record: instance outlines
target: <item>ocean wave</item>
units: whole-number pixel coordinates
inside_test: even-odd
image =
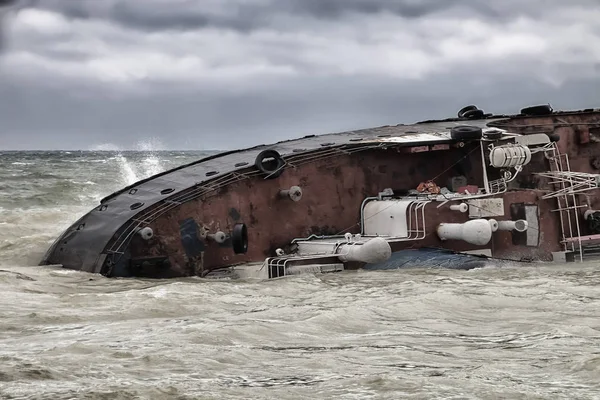
[[[103,197],[139,180],[202,157],[202,153],[194,152],[166,152],[154,151],[152,145],[144,146],[144,151],[126,151],[62,152],[58,151],[46,152],[20,152],[2,153],[0,160],[0,224],[0,264],[12,263],[23,265],[36,264],[53,241],[71,224],[95,207]],[[114,150],[106,147],[102,150]]]

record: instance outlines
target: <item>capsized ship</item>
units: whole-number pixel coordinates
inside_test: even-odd
[[[362,268],[392,268],[412,260],[422,260],[427,249],[463,257],[479,257],[526,262],[581,261],[600,256],[600,126],[600,108],[575,111],[555,111],[548,105],[526,107],[517,115],[494,115],[470,105],[460,110],[456,118],[305,137],[274,144],[221,153],[144,179],[107,197],[63,233],[45,255],[41,263],[113,277],[140,277],[163,278],[190,276],[213,277],[221,276],[273,278],[310,271],[330,272]]]

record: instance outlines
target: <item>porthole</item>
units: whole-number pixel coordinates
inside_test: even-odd
[[[143,206],[144,204],[145,203],[138,202],[133,204],[130,207],[131,210],[134,210],[139,208]]]

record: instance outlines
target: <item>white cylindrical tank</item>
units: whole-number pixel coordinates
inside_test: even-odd
[[[507,145],[495,147],[491,150],[489,157],[491,166],[498,168],[505,168],[521,166],[528,164],[531,160],[531,151],[527,146],[519,145]]]
[[[441,223],[437,229],[437,233],[441,240],[461,240],[474,245],[486,245],[491,240],[493,229],[492,224],[487,219],[476,219],[461,223]]]
[[[344,262],[352,261],[368,263],[379,263],[388,260],[391,256],[392,251],[388,242],[384,239],[380,237],[376,237],[367,241],[363,244],[351,243],[340,245],[337,251],[340,260]]]
[[[518,232],[523,232],[527,230],[528,228],[528,222],[525,220],[517,220],[515,221],[509,220],[505,221],[498,221],[498,229],[504,231],[510,231],[514,230]]]

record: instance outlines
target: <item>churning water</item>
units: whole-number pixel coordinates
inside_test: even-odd
[[[197,278],[163,281],[128,279],[119,280],[52,267],[35,266],[57,235],[111,192],[157,172],[200,158],[204,154],[185,152],[24,152],[0,153],[0,399],[268,399],[589,399],[600,398],[600,269],[598,263],[558,265],[513,266],[466,271],[423,269],[371,272],[361,271],[327,275],[307,275],[262,282],[230,281],[208,281]]]

